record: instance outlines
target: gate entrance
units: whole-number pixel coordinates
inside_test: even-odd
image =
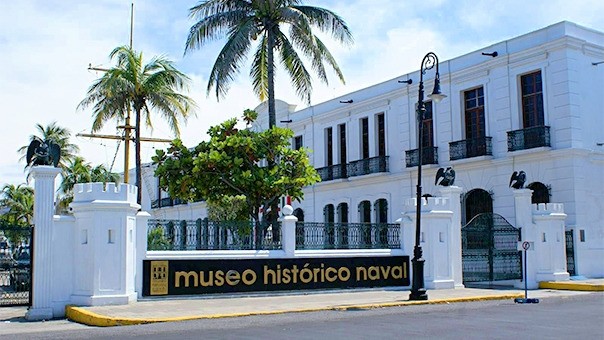
[[[521,240],[521,230],[513,226],[500,215],[492,213],[482,213],[477,215],[461,229],[462,241],[462,262],[463,282],[487,282],[503,280],[522,279],[521,252],[517,250],[517,242]]]
[[[31,249],[32,229],[27,227],[10,226],[0,225],[0,307],[23,305],[30,305],[31,269]]]

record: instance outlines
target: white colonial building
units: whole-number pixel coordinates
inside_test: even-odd
[[[574,240],[573,254],[566,254],[575,261],[574,275],[604,277],[604,34],[569,22],[563,22],[439,63],[441,91],[448,96],[439,103],[427,102],[423,126],[423,193],[437,196],[439,191],[433,180],[440,167],[452,167],[456,173],[455,185],[463,189],[460,199],[462,227],[479,213],[490,212],[499,214],[515,227],[522,227],[515,214],[514,195],[509,185],[512,172],[526,172],[525,187],[532,190],[533,203],[563,203],[566,216],[565,227]],[[296,132],[291,146],[311,149],[310,160],[322,177],[322,182],[307,188],[303,202],[292,202],[297,217],[306,221],[353,222],[393,222],[400,218],[405,201],[416,194],[418,155],[416,108],[420,73],[415,71],[320,104],[295,111],[295,106],[281,101],[277,102],[277,121]],[[151,168],[146,169],[143,205],[157,218],[193,219],[206,216],[204,203],[177,204],[157,190],[157,179],[153,178]],[[427,94],[434,84],[434,69],[423,75]],[[260,118],[266,118],[266,106],[262,103],[258,108]]]

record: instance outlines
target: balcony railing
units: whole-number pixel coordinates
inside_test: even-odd
[[[379,156],[375,157],[354,161],[349,163],[347,167],[348,177],[356,176],[360,176],[374,173],[387,172],[389,171],[388,160],[389,156]]]
[[[177,198],[166,197],[159,200],[153,200],[151,204],[151,208],[154,209],[165,207],[170,207],[178,205],[187,204],[191,202]],[[196,202],[200,202],[198,201],[193,201]]]
[[[480,156],[492,155],[492,137],[481,137],[479,138],[462,140],[453,142],[450,142],[450,161],[469,158]]]
[[[508,151],[517,151],[540,147],[550,147],[550,126],[538,126],[529,128],[511,131],[507,131],[508,137]]]
[[[347,168],[346,164],[342,165],[343,164],[336,164],[338,165],[333,165],[317,169],[316,170],[320,176],[322,181],[326,181],[343,178],[347,178]]]
[[[422,164],[438,164],[437,147],[424,147],[422,151]],[[419,149],[415,149],[411,150],[406,150],[406,167],[416,167],[419,163]]]

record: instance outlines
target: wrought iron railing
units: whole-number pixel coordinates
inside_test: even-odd
[[[296,249],[310,249],[314,250],[327,249],[395,249],[401,247],[400,236],[400,225],[389,223],[326,223],[304,222],[297,222],[296,227]]]
[[[150,220],[148,224],[148,250],[244,250],[257,249],[262,250],[281,249],[280,231],[281,227],[280,221],[272,225],[266,223],[254,228],[254,223],[246,221],[211,221],[207,219],[187,220]]]
[[[450,149],[450,160],[456,160],[480,156],[492,155],[492,137],[485,137],[469,139],[452,142],[449,143]]]
[[[438,160],[437,147],[423,147],[422,152],[422,164],[438,164]],[[406,167],[413,167],[418,166],[419,162],[419,149],[415,149],[411,150],[406,150]]]
[[[539,147],[550,147],[550,126],[538,126],[529,128],[511,131],[507,131],[508,139],[508,151],[516,151],[529,149]]]
[[[338,165],[333,165],[321,168],[316,169],[320,176],[322,181],[326,181],[343,178],[347,177],[347,164],[336,164]]]
[[[388,160],[389,156],[378,156],[376,157],[368,158],[355,161],[349,163],[347,167],[347,172],[349,177],[356,176],[360,176],[374,173],[387,172],[389,171],[389,167]]]

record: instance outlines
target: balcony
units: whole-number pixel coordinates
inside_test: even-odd
[[[338,164],[337,165],[333,165],[321,168],[316,169],[321,178],[321,181],[328,181],[336,179],[346,178],[347,176],[346,165]]]
[[[492,156],[492,137],[481,137],[479,138],[462,140],[449,143],[450,151],[450,159],[451,161],[481,156]]]
[[[360,176],[374,173],[389,172],[388,161],[389,156],[378,156],[376,157],[368,158],[355,161],[349,163],[347,167],[348,175],[349,177],[356,176]]]
[[[161,200],[153,200],[151,204],[151,208],[154,209],[165,207],[170,207],[183,204],[187,204],[188,202],[177,198],[165,197],[166,198],[161,198]]]
[[[424,147],[422,151],[422,165],[427,164],[438,164],[438,160],[437,147]],[[418,166],[419,162],[419,149],[415,149],[411,150],[406,150],[406,167],[414,167]]]
[[[538,126],[529,128],[511,131],[507,131],[508,137],[508,152],[523,150],[540,147],[550,147],[550,126]]]

